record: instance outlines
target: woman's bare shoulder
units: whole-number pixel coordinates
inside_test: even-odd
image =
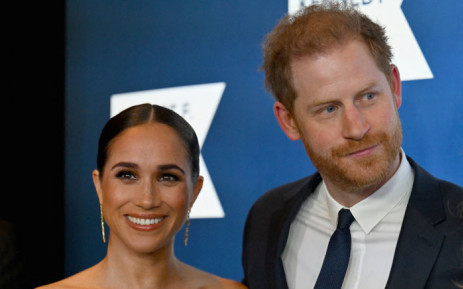
[[[75,289],[79,287],[74,286],[73,283],[69,283],[68,281],[69,281],[68,279],[72,277],[70,277],[56,282],[41,286],[36,288],[37,289]]]
[[[201,270],[193,267],[189,266],[190,270],[191,278],[190,280],[195,280],[194,284],[195,284],[194,288],[215,289],[247,289],[247,287],[240,283],[234,280],[230,279],[223,278],[218,276]]]

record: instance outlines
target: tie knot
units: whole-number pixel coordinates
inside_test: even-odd
[[[349,209],[341,209],[338,214],[338,223],[337,228],[340,229],[344,229],[349,228],[352,223],[354,220],[354,218]]]

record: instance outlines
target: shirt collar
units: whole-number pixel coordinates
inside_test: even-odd
[[[374,193],[360,202],[349,208],[355,219],[365,233],[369,234],[374,227],[411,191],[414,179],[414,173],[409,163],[403,150],[401,148],[401,162],[397,171],[385,184]],[[337,216],[339,211],[344,207],[331,197],[327,189],[324,180],[321,187],[321,195],[325,195],[328,207],[328,213],[330,217],[330,221],[335,229],[337,224]]]

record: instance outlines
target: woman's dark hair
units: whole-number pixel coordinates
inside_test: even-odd
[[[195,131],[185,119],[175,112],[167,108],[160,106],[146,103],[129,107],[110,119],[105,125],[101,133],[98,144],[97,163],[97,169],[102,177],[103,171],[107,158],[108,150],[112,143],[113,139],[125,130],[132,127],[148,123],[162,123],[174,129],[183,141],[189,158],[192,174],[193,181],[196,182],[199,172],[199,160],[200,150],[198,140]]]

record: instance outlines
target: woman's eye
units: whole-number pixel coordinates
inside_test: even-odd
[[[117,173],[116,177],[124,180],[136,180],[136,176],[133,172],[127,171],[122,171]]]
[[[172,174],[164,174],[160,176],[160,181],[165,182],[175,182],[179,180],[180,179],[176,176]]]

